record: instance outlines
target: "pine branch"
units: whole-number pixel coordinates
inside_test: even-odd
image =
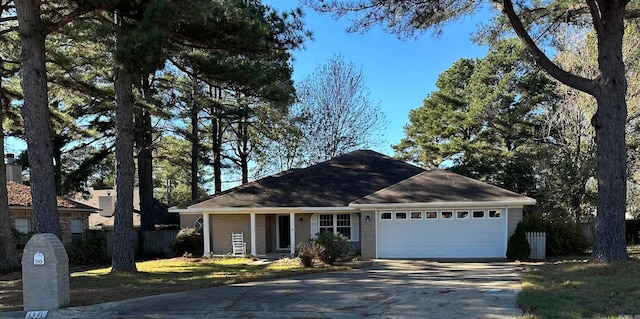
[[[521,39],[536,61],[541,67],[553,77],[559,81],[567,85],[591,95],[596,95],[596,83],[595,81],[572,74],[562,69],[552,61],[549,58],[537,45],[531,37],[514,10],[511,0],[504,0],[502,7],[498,2],[494,2],[500,11],[502,11],[508,18],[514,30],[520,39]]]

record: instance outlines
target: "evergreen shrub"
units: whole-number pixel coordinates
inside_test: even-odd
[[[524,225],[522,222],[519,222],[513,235],[509,238],[508,242],[506,255],[509,260],[524,260],[528,258],[530,254],[531,250],[530,246],[527,240]]]

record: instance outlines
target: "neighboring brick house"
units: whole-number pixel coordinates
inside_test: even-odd
[[[88,228],[89,230],[89,215],[98,211],[100,209],[87,205],[62,197],[57,197],[58,213],[60,220],[62,242],[67,247],[79,244],[86,239]],[[29,186],[8,180],[7,184],[9,208],[11,221],[11,226],[21,233],[29,233],[33,231],[33,217],[31,192]]]

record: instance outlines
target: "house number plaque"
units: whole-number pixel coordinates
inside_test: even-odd
[[[44,255],[40,252],[39,251],[35,254],[34,255],[34,265],[44,265]]]

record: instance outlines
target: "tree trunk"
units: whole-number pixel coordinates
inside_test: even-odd
[[[136,114],[136,141],[138,148],[138,173],[141,223],[140,230],[146,231],[155,230],[155,217],[153,207],[153,167],[152,128],[150,111],[138,106]],[[142,89],[145,100],[151,100],[150,86],[147,75],[142,80]]]
[[[250,149],[249,148],[249,142],[248,121],[247,117],[243,116],[238,124],[238,128],[237,133],[238,143],[237,152],[239,160],[239,165],[241,169],[241,174],[242,184],[248,184],[248,161]]]
[[[46,31],[43,27],[44,23],[41,19],[40,1],[30,0],[15,0],[15,6],[19,24],[18,28],[22,49],[21,56],[22,88],[24,99],[21,113],[24,120],[28,151],[31,185],[34,227],[35,233],[55,233],[60,239],[61,231],[57,208],[57,200],[55,192],[51,126],[48,105],[47,77],[45,62],[45,45]]]
[[[4,133],[2,125],[2,121],[4,118],[4,111],[8,105],[8,101],[6,100],[2,90],[2,78],[0,78],[0,154],[2,155],[2,159],[0,162],[0,269],[12,270],[13,269],[18,270],[20,265],[17,252],[15,239],[12,232],[8,202],[6,179],[6,169],[4,161]],[[2,66],[0,63],[0,70]]]
[[[199,131],[198,118],[199,110],[199,106],[197,94],[198,90],[197,85],[197,80],[194,73],[192,84],[191,101],[192,105],[190,110],[191,130],[190,138],[191,136],[191,199],[195,200],[199,198],[199,180],[198,176],[199,168],[199,154],[200,150]]]
[[[133,90],[133,75],[121,65],[117,64],[114,70],[114,86],[116,105],[116,196],[112,264],[111,272],[128,271],[137,272],[135,261],[133,220],[133,192],[135,168],[134,166],[133,151],[134,128],[133,123],[133,105],[134,101]],[[122,39],[128,30],[128,25],[118,16],[116,43],[116,47],[120,48]]]
[[[627,115],[626,94],[627,89],[626,74],[622,54],[622,44],[624,32],[624,6],[616,1],[598,3],[604,3],[604,7],[600,8],[601,14],[602,27],[598,33],[598,58],[599,68],[601,73],[598,90],[595,95],[598,105],[598,109],[592,120],[596,136],[596,154],[598,162],[597,170],[598,186],[597,214],[594,245],[592,255],[592,259],[604,262],[624,261],[628,259],[625,236],[626,188],[627,177],[626,162],[626,149],[625,130]]]
[[[62,151],[58,143],[52,143],[53,149],[52,147],[53,152],[54,164],[54,179],[56,187],[55,188],[56,195],[60,196],[64,195],[62,193],[62,162],[61,164]]]
[[[222,192],[222,181],[221,177],[222,173],[222,154],[223,124],[220,115],[220,111],[216,103],[212,103],[210,111],[211,113],[211,126],[212,149],[214,177],[214,191],[216,194]],[[214,98],[221,99],[221,91],[215,87],[212,93]]]

